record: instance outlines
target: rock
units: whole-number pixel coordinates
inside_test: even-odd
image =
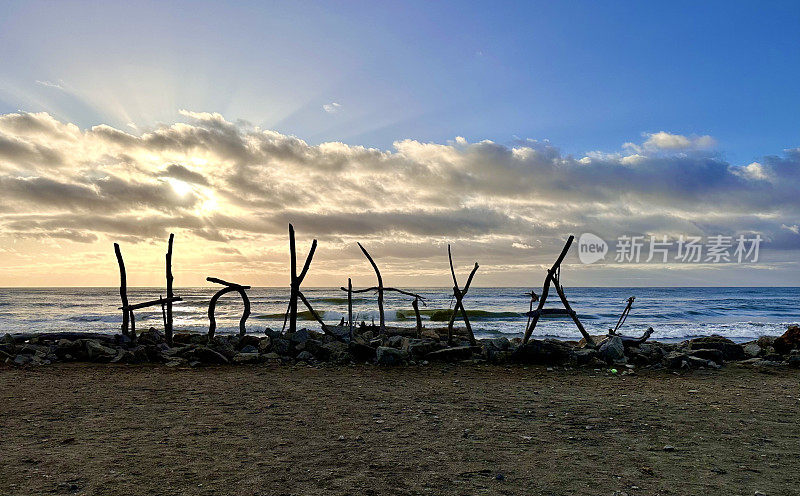
[[[272,342],[271,338],[269,336],[259,339],[259,342],[257,346],[259,352],[263,354],[268,352],[271,350]]]
[[[264,333],[267,337],[269,337],[273,339],[278,338],[282,338],[283,336],[281,332],[279,331],[272,330],[271,328],[265,328]]]
[[[559,364],[567,362],[569,358],[571,347],[567,344],[561,341],[553,339],[539,340],[529,340],[527,344],[518,346],[513,352],[511,358],[515,361],[523,363],[550,364]]]
[[[425,355],[425,359],[430,361],[437,360],[451,361],[464,360],[469,358],[472,356],[473,350],[470,346],[457,346],[455,347],[450,347],[431,352]]]
[[[437,340],[436,341],[428,339],[415,339],[410,341],[408,348],[408,353],[414,357],[422,357],[441,348],[442,347],[441,343]]]
[[[430,339],[438,341],[440,340],[440,335],[435,331],[431,329],[423,328],[421,333],[421,337],[426,339]]]
[[[717,349],[723,352],[723,360],[730,361],[741,360],[745,358],[745,354],[742,346],[735,343],[731,340],[718,335],[714,335],[706,337],[696,338],[689,341],[689,350],[710,349]]]
[[[259,353],[259,349],[255,346],[249,344],[240,348],[240,350],[239,354],[257,354]]]
[[[584,348],[570,351],[570,360],[579,366],[587,365],[593,363],[598,354],[597,350],[589,348]]]
[[[511,345],[510,341],[505,337],[497,337],[487,341],[487,348],[491,348],[500,351],[506,351],[510,349]]]
[[[325,353],[321,353],[325,360],[340,364],[348,362],[350,359],[349,348],[349,344],[339,341],[334,341],[324,344],[322,347]]]
[[[675,350],[670,352],[664,357],[663,362],[664,366],[668,368],[675,369],[681,368],[683,363],[687,361],[688,355],[683,352]]]
[[[100,344],[98,341],[89,339],[90,340],[85,340],[85,349],[89,360],[96,362],[110,362],[117,354],[117,350]]]
[[[786,332],[782,335],[774,340],[773,345],[776,352],[783,355],[788,354],[791,350],[800,348],[800,327],[795,325],[796,326],[789,326]]]
[[[116,356],[110,360],[110,363],[134,363],[135,359],[134,353],[128,350],[123,349],[119,349]]]
[[[290,342],[294,345],[301,343],[305,343],[304,342],[311,338],[309,331],[306,329],[300,329],[295,332],[287,336]]]
[[[165,337],[160,331],[153,327],[150,327],[149,329],[140,333],[137,337],[137,343],[147,345],[154,345],[165,342]]]
[[[376,356],[376,349],[366,344],[362,341],[355,339],[349,343],[349,348],[350,352],[355,360],[360,361],[369,361],[373,360]]]
[[[762,348],[755,342],[750,342],[743,345],[743,350],[746,357],[751,358],[759,356],[762,352]]]
[[[299,361],[303,361],[310,362],[314,361],[314,355],[307,351],[302,351],[297,355],[296,359]]]
[[[239,364],[250,364],[257,363],[261,360],[260,354],[256,351],[254,352],[247,352],[243,351],[235,354],[233,358],[233,362]],[[251,348],[255,349],[254,347],[247,345]]]
[[[794,355],[789,357],[786,361],[786,365],[792,368],[800,368],[800,355]]]
[[[604,360],[608,363],[612,363],[623,360],[625,357],[625,350],[622,338],[618,336],[611,336],[602,342],[598,350],[598,355],[600,359]]]
[[[723,353],[721,349],[698,349],[690,351],[690,356],[701,358],[706,360],[710,360],[720,364],[723,362]]]
[[[379,346],[376,351],[376,363],[380,365],[392,366],[401,365],[406,361],[408,354],[399,349],[383,346]]]
[[[177,357],[170,357],[165,363],[165,365],[169,367],[173,367],[188,366],[189,362],[185,358]]]
[[[13,360],[11,361],[12,365],[20,367],[25,366],[33,362],[33,356],[26,354],[20,354],[15,356]]]
[[[280,337],[276,338],[272,338],[272,351],[280,355],[285,356],[289,354],[291,344],[287,339]]]
[[[252,346],[258,349],[259,343],[260,345],[261,338],[253,335],[247,335],[242,336],[238,336],[238,341],[237,346],[240,351],[247,346]]]
[[[229,363],[228,357],[206,346],[196,346],[184,353],[183,358],[187,359],[190,362],[195,362],[215,364],[222,364]]]
[[[760,336],[756,342],[759,346],[763,349],[771,348],[776,338],[775,336]]]
[[[387,340],[387,346],[399,349],[401,349],[403,342],[403,337],[398,335],[392,335],[394,336],[390,336]]]

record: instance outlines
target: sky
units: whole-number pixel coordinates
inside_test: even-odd
[[[166,237],[175,232],[176,285],[201,285],[209,275],[253,285],[283,286],[288,283],[287,223],[295,223],[301,253],[315,237],[321,242],[307,280],[308,285],[373,284],[372,274],[355,241],[362,241],[381,266],[388,284],[412,286],[450,286],[445,248],[451,243],[457,268],[466,273],[476,260],[481,264],[475,285],[537,286],[568,235],[590,232],[609,242],[609,256],[593,264],[580,264],[575,248],[568,258],[564,284],[609,286],[716,285],[797,285],[800,280],[800,117],[800,5],[796,2],[396,2],[0,2],[0,286],[111,285],[118,283],[112,243],[121,242],[131,285],[161,285]],[[668,263],[615,261],[620,236],[677,241],[681,236],[763,238],[758,260],[745,263],[684,263],[671,250]]]

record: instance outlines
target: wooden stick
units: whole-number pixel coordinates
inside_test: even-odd
[[[293,225],[289,223],[290,251],[290,291],[289,314],[289,333],[293,333],[296,331],[297,309],[298,288],[297,285],[297,269],[296,254],[295,235]]]
[[[127,308],[128,304],[126,276],[126,271],[122,255],[120,249],[119,244],[114,243],[114,248],[117,261],[119,266],[120,278],[120,289],[119,289],[122,306]],[[121,330],[123,335],[128,335],[129,319],[128,311],[123,310]]]
[[[415,293],[410,292],[396,288],[390,287],[383,287],[384,292],[388,292],[391,291],[396,292],[422,300],[425,300],[426,298],[422,296]],[[345,291],[350,291],[355,294],[358,293],[363,293],[373,291],[377,291],[380,289],[376,286],[377,287],[372,287],[355,290],[349,289],[344,287],[340,287],[340,290]]]
[[[468,316],[463,304],[463,299],[468,291],[475,274],[479,267],[478,263],[476,262],[469,276],[466,284],[463,290],[459,289],[455,273],[454,266],[452,259],[451,248],[448,243],[448,257],[454,285],[453,289],[454,295],[456,301],[450,318],[448,324],[448,343],[452,342],[453,328],[456,316],[459,311],[459,309],[466,327],[471,344],[475,346],[476,342]]]
[[[131,304],[123,307],[118,307],[119,309],[128,311],[135,310],[152,306],[161,305],[171,301],[171,302],[182,301],[181,297],[174,296],[170,298],[161,298],[140,303],[135,304]]]
[[[352,298],[352,294],[353,294],[351,278],[348,278],[348,314],[349,336],[351,342],[353,338],[353,319]]]
[[[174,296],[173,291],[172,257],[174,234],[170,232],[168,244],[168,250],[166,256],[166,288],[167,292],[166,315],[164,327],[165,327],[165,339],[168,345],[172,346],[173,328],[173,311],[171,298]]]
[[[229,282],[218,278],[212,277],[208,277],[205,279],[209,282],[220,284],[226,286],[235,288],[250,289],[250,286],[242,285],[235,283]]]
[[[376,274],[378,283],[377,289],[378,293],[379,321],[380,319],[380,334],[386,334],[384,311],[383,303],[384,301],[384,292],[382,276],[375,262],[363,245],[359,241],[358,245],[372,266]]]
[[[240,327],[239,335],[243,337],[246,333],[246,322],[251,312],[250,300],[245,291],[250,286],[244,286],[232,284],[221,289],[210,299],[208,314],[210,320],[208,335],[209,340],[213,339],[216,327],[215,312],[216,304],[220,297],[227,293],[235,291],[239,293],[242,298],[244,306],[242,317],[240,318],[239,329]]]
[[[298,292],[299,297],[311,314],[314,319],[320,324],[322,329],[324,333],[332,336],[336,339],[344,342],[345,340],[339,335],[331,331],[327,325],[317,313],[313,308],[302,292]]]
[[[533,330],[538,322],[543,307],[549,294],[550,285],[556,271],[565,257],[574,239],[574,235],[570,235],[561,253],[556,261],[548,272],[543,285],[542,295],[540,296],[537,308],[538,313],[531,319],[529,324],[527,327],[523,340],[523,344],[527,343],[531,335]]]
[[[415,313],[416,323],[417,337],[420,338],[422,337],[422,324],[421,317],[418,305],[419,301],[419,298],[415,298],[412,302],[412,307]]]

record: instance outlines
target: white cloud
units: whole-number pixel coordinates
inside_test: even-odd
[[[645,152],[670,151],[708,150],[716,147],[716,140],[709,135],[695,136],[687,136],[662,131],[655,133],[645,133],[644,135],[647,139],[640,145],[629,142],[624,144],[624,148],[631,150],[638,153]]]
[[[50,81],[42,80],[35,80],[36,84],[43,86],[60,90],[64,90],[63,83],[64,82],[55,83]]]
[[[330,113],[335,113],[340,111],[342,107],[340,103],[334,102],[333,102],[328,104],[324,104],[322,107],[325,112]]]

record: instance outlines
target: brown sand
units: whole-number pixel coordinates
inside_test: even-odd
[[[795,495],[800,491],[800,372],[786,370],[769,374],[729,367],[719,372],[698,372],[681,376],[662,371],[622,377],[594,371],[546,371],[543,367],[437,366],[384,369],[372,366],[318,368],[300,367],[231,367],[175,370],[166,367],[63,364],[27,370],[0,368],[0,494],[21,495],[64,493],[118,495],[157,494],[239,495],[450,494],[625,494],[632,495],[742,494]]]

